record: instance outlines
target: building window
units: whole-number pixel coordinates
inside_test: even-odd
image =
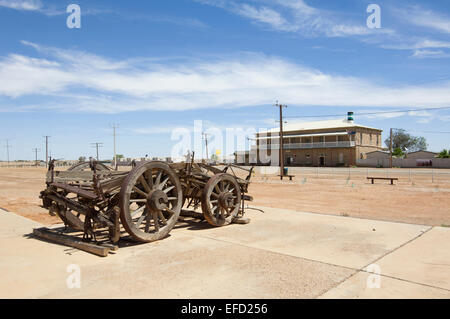
[[[362,144],[363,140],[363,134],[364,133],[360,132],[360,144]]]
[[[370,145],[372,145],[372,133],[370,133]]]

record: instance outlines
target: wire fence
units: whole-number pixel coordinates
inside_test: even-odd
[[[450,169],[418,168],[345,168],[323,167],[288,167],[288,174],[297,177],[331,179],[347,179],[352,180],[363,179],[367,180],[368,177],[389,178],[398,178],[400,182],[405,182],[446,183],[450,183]],[[271,177],[279,175],[280,173],[279,167],[255,167],[255,177]]]

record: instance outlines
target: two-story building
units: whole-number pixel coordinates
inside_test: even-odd
[[[325,121],[293,123],[287,123],[283,129],[284,163],[288,166],[345,166],[356,165],[356,160],[366,158],[364,154],[383,149],[381,137],[382,130],[353,123],[353,120],[329,120]],[[255,143],[249,152],[236,152],[236,160],[237,164],[268,164],[265,159],[261,158],[261,154],[267,153],[269,157],[273,151],[279,153],[280,139],[279,128],[274,129],[256,134]]]

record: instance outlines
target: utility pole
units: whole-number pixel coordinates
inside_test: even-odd
[[[46,168],[48,168],[48,138],[49,140],[50,136],[44,136],[46,140],[46,160],[45,158],[46,164]]]
[[[393,130],[391,127],[390,132],[390,144],[389,149],[390,155],[389,166],[391,169],[393,165],[392,161],[394,160],[392,158],[393,154],[392,156],[393,150],[392,151],[393,143]]]
[[[98,143],[90,143],[96,148],[96,152],[97,156],[96,155],[97,161],[99,161],[99,150],[98,152],[99,147],[103,147],[103,143],[96,142]]]
[[[206,148],[206,161],[208,164],[208,134],[206,133],[202,133],[203,139],[205,140]]]
[[[9,168],[10,163],[9,150],[12,146],[9,144],[9,140],[7,138],[6,142],[7,158],[7,164]]]
[[[33,151],[35,154],[35,165],[37,168],[38,164],[37,153],[40,152],[40,149],[36,148],[34,148]]]
[[[116,156],[117,158],[116,149],[116,130],[118,127],[118,125],[114,124],[112,126],[113,130],[114,142],[113,141],[114,145],[114,169],[118,168],[117,167],[117,160]]]
[[[280,176],[284,177],[284,154],[283,135],[283,108],[287,108],[287,105],[283,105],[278,103],[278,100],[275,106],[279,107],[280,125],[280,130],[279,135],[280,139],[279,146],[279,154],[280,172]]]

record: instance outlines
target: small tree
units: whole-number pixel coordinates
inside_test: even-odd
[[[444,149],[439,153],[438,158],[450,158],[450,151],[445,149]]]
[[[211,155],[211,160],[214,161],[218,161],[219,159],[218,155],[214,154]]]
[[[393,131],[393,140],[392,147],[393,149],[400,148],[403,153],[407,149],[411,152],[417,151],[426,150],[428,146],[425,137],[416,137],[409,134],[403,129]],[[389,148],[390,144],[390,138],[385,139],[385,143]]]
[[[78,160],[80,163],[83,162],[87,161],[86,160],[86,157],[82,156],[80,156]]]
[[[393,157],[400,158],[404,156],[404,151],[403,153],[402,149],[397,147],[397,148],[394,149],[392,153]]]
[[[123,158],[124,158],[124,155],[122,154],[116,154],[116,160],[118,161]]]

